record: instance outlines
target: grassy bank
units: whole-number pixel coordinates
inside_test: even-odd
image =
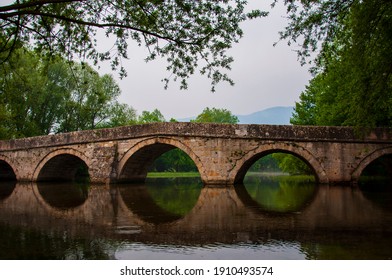
[[[147,174],[147,178],[185,178],[200,177],[200,174],[197,172],[150,172]]]
[[[299,182],[315,182],[316,180],[315,176],[309,175],[290,175],[286,173],[278,172],[248,172],[245,177],[246,178],[258,177],[273,181],[278,181]]]
[[[261,177],[266,178],[270,180],[277,180],[311,182],[315,181],[314,176],[302,175],[289,175],[284,173],[260,172],[248,172],[246,177]],[[189,178],[200,177],[200,173],[196,172],[150,172],[147,174],[147,178]]]

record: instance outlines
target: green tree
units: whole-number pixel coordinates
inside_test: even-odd
[[[254,163],[249,170],[251,172],[281,172],[288,173],[291,175],[312,175],[313,173],[312,169],[301,159],[293,155],[286,153],[272,153],[264,156]]]
[[[116,101],[114,101],[109,111],[109,116],[111,116],[104,121],[106,122],[103,122],[97,125],[97,128],[108,128],[128,125],[132,125],[137,124],[137,117],[136,110],[128,105],[127,104],[123,104]]]
[[[165,119],[161,112],[157,109],[155,109],[155,110],[151,112],[147,111],[143,111],[141,115],[140,115],[138,119],[138,123],[142,124],[160,122],[165,122]]]
[[[24,48],[20,48],[5,62],[0,67],[0,137],[4,139],[42,135],[51,133],[66,132],[85,129],[93,129],[99,127],[108,127],[131,124],[136,122],[136,111],[130,107],[117,101],[120,91],[118,86],[110,75],[101,76],[89,66],[84,64],[69,63],[58,57],[50,60],[43,59],[34,52]]]
[[[290,123],[296,125],[316,125],[318,122],[318,115],[319,117],[318,108],[316,105],[316,98],[317,92],[321,92],[319,79],[320,80],[321,76],[318,76],[310,81],[306,88],[300,95],[300,102],[296,102],[293,114],[290,120]]]
[[[72,83],[68,89],[66,101],[62,117],[56,132],[65,132],[98,128],[107,126],[111,121],[111,117],[117,117],[112,115],[114,113],[119,113],[117,99],[121,92],[119,87],[112,76],[106,74],[101,76],[89,66],[85,64],[74,64],[70,70],[73,76]]]
[[[290,22],[285,31],[281,33],[281,38],[288,39],[290,44],[303,38],[302,44],[298,54],[303,64],[317,50],[312,71],[314,77],[300,96],[300,101],[296,103],[295,110],[291,119],[291,124],[302,125],[346,125],[360,127],[392,126],[392,80],[391,75],[392,55],[390,51],[392,47],[392,6],[390,1],[368,0],[360,1],[356,0],[342,1],[320,0],[318,1],[285,1],[289,15]],[[304,166],[296,162],[296,159],[283,156],[279,159],[281,168],[292,173],[302,172]]]
[[[197,168],[195,164],[191,158],[183,151],[180,149],[176,148],[161,155],[154,163],[150,170],[156,172],[197,172]]]
[[[110,60],[114,70],[120,68],[121,77],[126,75],[121,61],[128,58],[128,43],[132,41],[148,50],[149,54],[145,60],[149,61],[160,57],[167,58],[167,68],[171,73],[170,77],[181,82],[181,88],[187,88],[186,79],[197,70],[211,78],[212,86],[221,81],[232,82],[225,71],[229,70],[233,58],[227,55],[227,50],[242,37],[242,31],[239,25],[246,20],[267,15],[258,10],[245,12],[246,1],[241,0],[219,1],[212,0],[194,1],[188,0],[184,1],[174,0],[102,1],[94,0],[26,0],[16,1],[9,6],[0,5],[0,20],[1,32],[3,39],[0,46],[0,52],[5,53],[6,59],[14,50],[18,42],[27,43],[34,42],[36,49],[44,53],[57,54],[71,60],[76,56],[82,59],[92,59],[97,63],[104,60]],[[99,48],[97,38],[100,30],[104,30],[106,36],[113,41],[114,46],[109,50],[103,50]],[[165,78],[166,83],[170,80]]]
[[[68,85],[64,70],[61,64],[61,61],[55,60],[49,65],[44,63],[41,59],[32,52],[25,49],[19,49],[11,59],[1,65],[0,85],[0,99],[3,106],[4,117],[0,125],[8,132],[4,136],[8,138],[24,137],[47,134],[51,132],[54,125],[57,122],[66,93],[65,89]]]
[[[285,153],[273,153],[273,158],[277,160],[280,170],[284,172],[288,173],[291,175],[313,175],[314,173],[313,171],[304,161],[297,157],[293,155]]]
[[[281,171],[278,164],[277,160],[272,156],[275,154],[269,154],[265,156],[264,156],[258,160],[253,164],[249,170],[251,172],[277,172]]]
[[[344,1],[320,0],[318,1],[284,1],[288,8],[290,23],[286,29],[280,36],[284,39],[288,39],[290,44],[303,38],[301,48],[298,53],[303,62],[312,55],[314,51],[319,50],[315,58],[312,73],[315,75],[309,86],[301,96],[300,102],[297,106],[292,121],[296,124],[337,125],[347,125],[359,127],[392,126],[392,118],[392,58],[392,6],[389,0],[358,0]]]
[[[210,109],[208,107],[204,109],[202,113],[197,116],[195,120],[192,120],[192,122],[203,123],[222,123],[235,124],[239,122],[239,121],[238,117],[232,114],[229,110],[225,109],[218,109],[214,108]]]

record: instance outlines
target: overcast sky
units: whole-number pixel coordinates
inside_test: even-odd
[[[189,90],[179,90],[179,84],[171,82],[168,89],[164,89],[162,78],[169,76],[165,70],[165,61],[155,61],[146,63],[142,60],[146,57],[145,49],[137,48],[130,50],[130,59],[122,62],[129,75],[119,82],[122,92],[120,101],[128,104],[137,110],[138,114],[145,110],[151,111],[158,108],[168,121],[172,117],[177,119],[196,116],[206,107],[210,107],[229,109],[232,113],[242,115],[251,113],[274,106],[294,106],[301,92],[311,77],[307,66],[301,67],[295,52],[283,41],[274,47],[273,43],[277,41],[279,37],[278,33],[286,24],[284,7],[280,6],[273,9],[268,17],[250,21],[243,24],[244,36],[234,48],[230,51],[235,60],[230,75],[235,81],[235,85],[231,86],[226,83],[218,85],[214,94],[210,90],[210,82],[206,77],[197,75],[189,80]],[[269,1],[250,0],[251,8],[258,7],[269,9]],[[105,73],[105,66],[100,71]]]
[[[278,32],[282,30],[286,24],[284,7],[280,5],[273,9],[268,17],[250,21],[243,24],[244,36],[232,49],[231,53],[235,60],[229,76],[236,82],[233,87],[224,82],[216,87],[216,92],[212,94],[210,82],[205,76],[196,75],[189,80],[189,90],[179,90],[179,84],[171,82],[168,89],[164,90],[164,84],[161,80],[167,77],[166,64],[164,60],[145,63],[146,49],[135,47],[129,50],[129,60],[124,60],[123,64],[129,75],[122,80],[118,80],[122,93],[120,101],[128,104],[137,110],[138,114],[145,110],[151,111],[158,108],[168,121],[171,117],[177,119],[196,116],[203,111],[204,107],[229,109],[232,113],[241,115],[248,114],[267,108],[275,106],[294,106],[301,92],[311,77],[307,66],[301,67],[295,52],[283,40],[276,47],[272,46],[279,38]],[[249,0],[249,7],[270,10],[269,4],[273,0]],[[100,73],[111,73],[109,65],[101,65]],[[8,0],[0,0],[3,5],[14,1]],[[116,80],[119,73],[112,73]]]

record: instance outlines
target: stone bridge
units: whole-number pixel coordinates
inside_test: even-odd
[[[4,141],[0,141],[0,180],[13,179],[20,181],[61,181],[73,179],[81,165],[86,166],[92,183],[142,182],[146,177],[149,166],[162,154],[177,147],[188,154],[198,168],[203,183],[209,185],[228,185],[241,183],[247,171],[253,163],[265,155],[276,152],[290,153],[300,158],[311,167],[318,182],[327,184],[356,182],[365,168],[378,158],[392,155],[392,129],[375,129],[364,135],[358,136],[355,129],[346,127],[277,126],[269,125],[239,125],[183,123],[156,123],[150,124],[60,134]]]

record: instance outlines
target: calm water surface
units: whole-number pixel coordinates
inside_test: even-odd
[[[232,187],[203,186],[199,179],[150,179],[144,185],[120,185],[116,186],[57,184],[39,184],[1,183],[0,188],[0,259],[7,259],[392,259],[392,186],[375,184],[365,187],[317,186],[313,183],[293,181],[271,177],[248,176],[244,185]]]

